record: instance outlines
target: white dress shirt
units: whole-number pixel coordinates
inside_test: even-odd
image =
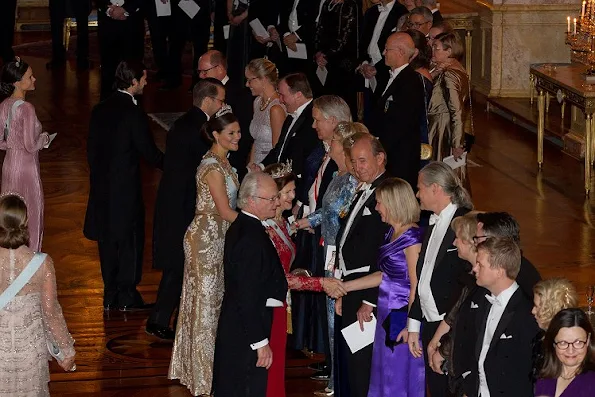
[[[300,28],[298,19],[297,14],[297,8],[299,4],[300,0],[294,0],[294,1],[291,13],[290,13],[288,22],[288,26],[290,33],[288,31],[288,34],[294,33]]]
[[[138,105],[136,98],[134,98],[134,96],[129,92],[125,90],[119,89],[118,90],[118,91],[124,93],[128,95],[132,98],[132,102],[136,105]]]
[[[384,90],[382,96],[384,96],[384,95],[392,83],[398,75],[403,69],[409,65],[408,63],[405,64],[397,68],[390,71],[390,77]]]
[[[492,295],[486,295],[486,299],[494,302],[491,307],[489,312],[483,337],[483,341],[478,363],[479,382],[479,395],[482,397],[490,397],[490,392],[488,388],[487,380],[484,367],[485,359],[489,350],[490,345],[494,337],[500,338],[500,335],[494,335],[496,329],[500,321],[504,311],[510,299],[519,287],[515,280],[512,285],[495,297]]]
[[[320,0],[320,2],[318,14],[315,20],[315,21],[318,25],[320,18],[320,17],[322,13],[323,7],[326,1],[327,0]]]
[[[445,313],[439,313],[431,288],[431,282],[437,256],[445,236],[449,228],[457,208],[455,204],[451,203],[441,211],[438,215],[431,218],[430,225],[434,221],[435,223],[430,236],[427,247],[417,288],[423,317],[429,322],[435,322],[443,320]],[[408,332],[419,332],[421,327],[421,322],[415,319],[408,318]]]
[[[269,344],[268,337],[263,340],[255,343],[250,344],[251,350],[256,350]],[[266,302],[266,307],[282,307],[283,303],[276,299],[272,298],[268,298]],[[248,216],[259,220],[264,227],[268,226],[265,221],[261,220],[255,215],[243,210],[240,211]]]
[[[382,58],[382,49],[379,48],[378,43],[381,34],[384,27],[389,14],[395,4],[395,1],[392,1],[385,6],[378,5],[380,12],[375,26],[371,40],[367,50],[370,57],[372,61],[372,66],[379,62]]]

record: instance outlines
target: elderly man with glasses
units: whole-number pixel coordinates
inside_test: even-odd
[[[408,18],[407,25],[409,28],[417,30],[423,33],[427,37],[432,27],[433,21],[433,17],[432,13],[428,8],[424,6],[419,6],[410,11]]]

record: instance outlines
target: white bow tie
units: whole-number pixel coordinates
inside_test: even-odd
[[[389,72],[391,80],[392,79],[393,79],[397,77],[400,71],[401,70],[393,69],[395,70],[390,70]]]
[[[435,214],[431,214],[429,221],[429,225],[434,225],[440,220],[440,216]]]
[[[496,305],[502,306],[502,302],[497,298],[499,297],[495,297],[492,295],[487,295],[486,293],[485,297],[488,301],[489,302],[493,305],[498,304]]]
[[[378,11],[381,13],[386,12],[388,10],[387,7],[383,6],[382,4],[378,4]]]
[[[371,184],[369,183],[362,183],[362,184],[359,189],[360,191],[364,191],[364,192],[370,189],[371,188]]]

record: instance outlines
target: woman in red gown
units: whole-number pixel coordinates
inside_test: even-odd
[[[290,290],[304,290],[321,292],[334,289],[340,281],[333,278],[313,277],[292,275],[289,271],[296,254],[296,248],[290,236],[290,224],[282,215],[284,211],[291,210],[295,196],[295,184],[296,176],[292,173],[291,162],[286,164],[272,164],[265,168],[265,172],[273,176],[279,190],[280,205],[274,218],[266,221],[268,234],[277,250],[281,262],[283,266]],[[269,344],[273,353],[273,362],[268,372],[267,397],[285,397],[285,365],[287,333],[292,333],[288,326],[288,320],[291,316],[290,306],[286,301],[283,307],[277,307],[273,309],[273,320]],[[290,296],[288,292],[288,301]]]

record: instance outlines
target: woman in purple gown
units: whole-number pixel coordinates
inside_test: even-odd
[[[43,228],[44,196],[41,183],[38,153],[43,147],[49,144],[50,140],[48,133],[42,131],[42,126],[36,116],[34,105],[24,100],[27,92],[35,89],[35,78],[29,65],[17,57],[15,61],[10,62],[4,65],[0,74],[0,96],[10,96],[0,104],[0,150],[5,150],[6,154],[2,168],[2,175],[1,192],[18,192],[25,200],[27,205],[30,240],[29,247],[36,252],[41,251]]]
[[[407,314],[414,297],[417,283],[416,272],[416,265],[422,242],[422,230],[414,223],[419,221],[420,209],[411,187],[404,179],[392,178],[384,181],[376,190],[377,209],[384,222],[391,225],[383,244],[379,249],[378,261],[380,272],[345,283],[345,287],[348,292],[368,288],[379,287],[379,294],[377,304],[377,324],[374,342],[370,382],[368,397],[423,397],[425,393],[424,358],[415,358],[409,352],[406,337],[406,328]]]

